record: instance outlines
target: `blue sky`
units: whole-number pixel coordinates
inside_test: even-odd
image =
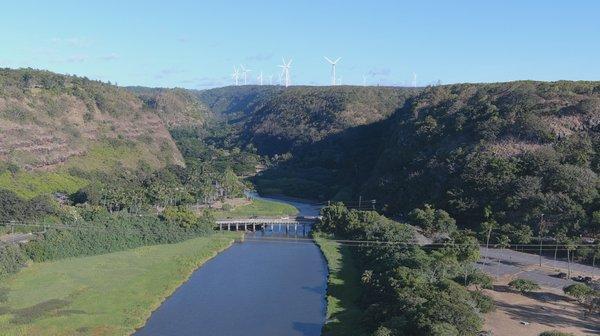
[[[507,0],[499,1],[474,0],[434,1],[300,1],[175,1],[56,1],[3,1],[0,5],[0,67],[33,67],[131,85],[201,88],[230,85],[233,65],[243,64],[255,71],[249,73],[249,82],[255,82],[259,70],[277,80],[282,56],[293,59],[291,74],[293,84],[324,85],[330,83],[330,68],[322,56],[343,57],[336,70],[343,84],[362,84],[364,75],[368,84],[402,85],[411,84],[414,71],[418,84],[469,82],[492,82],[524,79],[547,80],[569,79],[578,80],[600,80],[600,1]]]

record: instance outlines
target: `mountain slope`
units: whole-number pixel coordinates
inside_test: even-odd
[[[405,100],[416,93],[419,89],[383,87],[357,87],[347,86],[325,87],[296,86],[287,88],[275,86],[246,86],[215,89],[200,92],[199,97],[219,115],[238,128],[239,141],[243,145],[251,144],[258,148],[259,153],[268,155],[283,154],[297,147],[319,141],[330,135],[336,134],[352,127],[374,123],[387,117],[404,104]]]
[[[600,154],[600,82],[513,82],[494,84],[464,84],[430,88],[414,99],[404,112],[396,115],[390,123],[388,135],[383,150],[369,179],[363,183],[362,189],[365,194],[379,198],[390,213],[404,213],[424,203],[430,203],[446,209],[468,226],[482,221],[485,206],[490,207],[499,221],[516,225],[525,224],[535,228],[542,221],[549,228],[567,227],[570,231],[586,227],[592,231],[599,231],[598,223],[591,221],[592,213],[600,208],[599,190]]]
[[[158,113],[133,94],[121,88],[85,78],[55,74],[50,72],[27,69],[14,70],[0,69],[0,161],[9,162],[27,169],[42,170],[55,169],[60,166],[72,166],[80,168],[110,168],[105,166],[123,165],[127,167],[135,167],[142,161],[155,167],[163,166],[168,163],[183,164],[182,158]]]
[[[169,129],[201,127],[209,120],[213,118],[212,110],[201,101],[197,96],[194,91],[177,88],[173,89],[159,88],[131,87],[126,89],[133,93],[141,99],[146,107],[155,112]]]

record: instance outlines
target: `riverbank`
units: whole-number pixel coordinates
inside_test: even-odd
[[[358,304],[362,292],[362,287],[360,281],[361,274],[359,269],[355,266],[355,262],[351,253],[351,247],[342,245],[334,241],[319,233],[314,233],[314,240],[321,250],[326,259],[329,271],[327,291],[327,320],[322,332],[323,336],[352,335],[367,335],[361,322],[362,311]]]
[[[51,262],[35,263],[16,274],[4,279],[0,287],[0,329],[4,335],[129,335],[144,324],[154,310],[183,283],[188,279],[195,269],[231,245],[241,235],[227,232],[193,239],[175,244],[147,246],[126,251],[87,257],[65,259]]]
[[[273,217],[294,216],[298,214],[299,210],[292,205],[281,202],[259,199],[252,199],[251,203],[235,207],[230,210],[220,210],[215,212],[215,216],[219,219],[245,218],[256,217]]]

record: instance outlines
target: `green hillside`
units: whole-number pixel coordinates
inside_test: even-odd
[[[79,160],[93,154],[92,149],[100,147],[127,148],[129,158],[136,158],[158,168],[168,163],[182,164],[183,160],[158,113],[133,94],[117,86],[85,78],[29,69],[0,69],[0,161],[8,162],[27,170],[54,170],[76,159],[79,168],[86,168],[86,160]]]
[[[493,84],[466,84],[432,87],[411,98],[390,117],[379,122],[348,129],[291,152],[291,159],[266,171],[255,180],[263,192],[285,192],[298,196],[357,201],[360,194],[365,199],[377,199],[377,207],[394,216],[404,216],[413,209],[427,203],[446,210],[463,226],[477,228],[487,208],[507,232],[524,225],[537,230],[541,222],[552,233],[564,230],[576,233],[600,233],[600,200],[598,191],[600,167],[599,137],[600,113],[600,82],[513,82]]]

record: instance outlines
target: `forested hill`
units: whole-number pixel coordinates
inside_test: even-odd
[[[277,86],[244,86],[240,87],[228,87],[199,92],[200,99],[212,109],[214,113],[230,121],[238,130],[239,142],[244,145],[253,144],[261,154],[273,155],[286,153],[299,146],[314,143],[328,136],[339,133],[349,128],[373,123],[388,117],[397,109],[402,106],[407,98],[414,96],[419,89],[404,88],[339,86],[333,87],[297,86],[288,88]]]
[[[361,187],[363,192],[382,201],[389,213],[404,213],[424,203],[430,203],[447,210],[458,219],[468,224],[478,223],[483,217],[485,206],[489,207],[498,221],[514,225],[525,224],[535,228],[543,219],[543,225],[554,230],[564,227],[573,230],[589,228],[597,233],[600,229],[600,218],[594,218],[594,212],[600,209],[599,187],[600,155],[600,82],[514,82],[501,84],[455,85],[430,88],[411,102],[406,111],[397,114],[390,122],[388,135],[376,166]]]
[[[478,226],[487,214],[502,224],[521,225],[537,228],[540,222],[549,230],[568,230],[576,232],[600,232],[600,200],[598,191],[600,166],[600,82],[512,82],[493,84],[462,84],[427,88],[389,118],[377,123],[353,128],[292,152],[292,159],[266,172],[257,179],[259,187],[265,192],[281,192],[288,190],[297,196],[357,201],[358,197],[377,199],[377,206],[390,215],[401,216],[426,203],[447,210],[463,225]]]
[[[29,69],[0,69],[0,163],[9,164],[28,170],[54,170],[61,167],[105,170],[117,166],[135,168],[141,161],[154,167],[161,167],[167,164],[183,164],[183,160],[166,127],[203,123],[208,111],[191,92],[180,90],[140,90],[139,96],[118,86],[81,77],[56,74],[51,72]]]
[[[154,112],[161,118],[168,129],[202,127],[212,119],[214,115],[211,108],[206,105],[199,99],[194,91],[178,88],[170,89],[162,88],[128,87],[127,90],[138,96],[143,102],[146,107]]]

